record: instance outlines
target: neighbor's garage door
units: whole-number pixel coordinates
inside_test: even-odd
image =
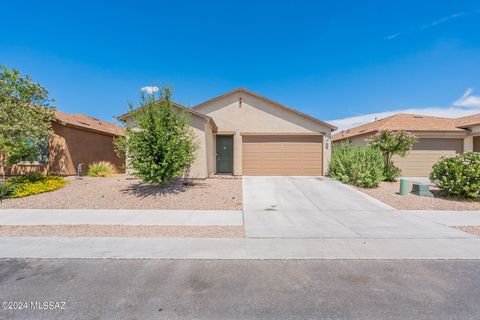
[[[402,170],[401,175],[403,176],[416,177],[427,177],[429,176],[433,166],[441,157],[453,155],[457,153],[461,153],[463,150],[463,140],[459,139],[436,139],[422,138],[415,144],[407,156],[403,158],[396,156],[392,159],[396,165]]]
[[[313,136],[246,136],[243,136],[242,164],[243,175],[247,175],[256,176],[260,175],[309,176],[315,176],[322,175],[322,136],[317,135]]]

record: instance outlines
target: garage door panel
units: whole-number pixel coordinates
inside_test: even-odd
[[[252,146],[246,146],[245,150],[247,151],[245,152],[275,152],[279,150],[281,150],[285,152],[294,152],[311,151],[313,151],[309,149],[315,148],[316,144],[309,144],[301,146],[299,146],[292,144],[277,144],[273,145],[263,144],[258,144],[260,145]]]
[[[278,169],[257,169],[255,170],[250,170],[248,174],[248,175],[253,176],[276,176],[280,175],[285,176],[318,176],[322,174],[317,170],[319,169],[313,169],[303,170],[301,174],[298,173],[298,170],[283,170],[279,173]]]
[[[322,175],[322,136],[243,136],[243,152],[242,166],[244,175]]]
[[[283,153],[273,154],[268,154],[248,154],[244,155],[245,163],[269,162],[276,160],[281,157],[285,160],[290,160],[299,161],[299,153],[293,153],[287,154],[289,153],[281,154]],[[304,157],[303,161],[318,161],[322,160],[322,156],[317,154],[310,154],[306,153],[301,155]],[[254,155],[253,157],[250,155]]]
[[[415,176],[428,177],[431,171],[434,164],[439,161],[441,157],[446,156],[450,156],[456,154],[456,150],[411,150],[407,156],[403,158],[402,157],[394,156],[392,159],[397,167],[401,169],[403,176]]]

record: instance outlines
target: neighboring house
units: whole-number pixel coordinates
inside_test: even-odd
[[[473,151],[480,152],[480,114],[459,118],[448,118],[427,116],[408,114],[397,114],[392,116],[378,120],[353,128],[336,133],[332,138],[334,144],[345,142],[349,142],[353,144],[367,144],[371,136],[382,130],[406,130],[417,136],[418,142],[413,145],[412,149],[406,157],[402,158],[396,156],[394,159],[395,163],[402,171],[402,176],[428,176],[433,166],[441,157],[468,151]]]
[[[120,136],[124,136],[124,130],[121,126],[81,114],[69,114],[58,111],[55,111],[55,119],[52,124],[53,136],[49,139],[48,148],[45,156],[48,160],[44,163],[35,162],[31,163],[26,162],[18,164],[8,168],[7,175],[15,175],[24,174],[30,172],[40,172],[67,176],[70,175],[76,175],[79,164],[82,164],[83,174],[90,163],[100,161],[108,161],[114,164],[120,172],[124,170],[124,160],[117,156],[114,151],[113,142],[114,137]]]
[[[319,176],[325,174],[328,167],[331,151],[330,141],[331,133],[336,127],[317,119],[247,90],[240,88],[202,103],[190,109],[174,104],[175,106],[188,112],[199,146],[196,158],[189,172],[189,176],[195,178],[205,178],[214,174],[251,175],[298,175]],[[117,118],[130,127],[135,127],[135,123],[130,112]]]

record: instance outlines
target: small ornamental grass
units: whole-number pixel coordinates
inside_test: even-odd
[[[445,195],[471,199],[479,200],[480,196],[480,154],[475,152],[467,152],[450,157],[445,157],[435,164],[431,173],[430,178],[435,184]]]
[[[105,161],[101,161],[99,162],[95,162],[89,165],[87,169],[87,175],[93,177],[108,177],[117,174],[117,171],[115,167],[112,163]]]
[[[65,186],[67,182],[64,178],[57,176],[45,176],[38,173],[34,173],[23,176],[14,177],[9,179],[4,183],[2,185],[0,189],[4,190],[3,194],[3,198],[19,198],[42,193],[53,191],[61,188]]]
[[[333,178],[341,181],[345,183],[368,188],[378,187],[383,178],[383,159],[381,151],[376,148],[369,146],[357,146],[344,143],[334,147],[329,167],[329,175]]]

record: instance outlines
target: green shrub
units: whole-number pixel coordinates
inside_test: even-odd
[[[417,142],[417,138],[409,132],[402,130],[397,131],[387,130],[380,130],[377,134],[371,137],[368,144],[377,148],[381,151],[384,159],[383,169],[384,167],[384,180],[392,182],[401,175],[401,169],[395,166],[392,158],[395,154],[403,158],[407,155],[413,144]]]
[[[376,148],[368,146],[357,146],[343,143],[334,147],[329,167],[329,175],[333,178],[349,184],[370,188],[377,187],[383,178],[383,159],[381,151]]]
[[[480,196],[480,154],[475,152],[467,152],[451,157],[444,157],[434,165],[431,173],[430,178],[435,184],[445,195],[454,196],[465,198],[478,199]]]
[[[87,169],[87,175],[93,177],[106,177],[116,175],[117,171],[115,167],[112,163],[105,161],[101,161],[99,162],[95,162],[89,165]]]
[[[129,163],[135,175],[147,183],[162,184],[186,175],[195,159],[198,146],[196,136],[190,124],[190,119],[186,111],[175,106],[171,99],[171,89],[165,88],[157,95],[142,96],[138,111],[132,111],[132,115],[136,124],[135,128],[127,127],[125,140]]]
[[[385,160],[384,162],[384,172],[383,170],[384,181],[392,182],[396,180],[401,174],[401,169],[394,165],[393,161],[388,167],[385,167]]]
[[[42,193],[56,190],[61,188],[66,185],[67,181],[63,178],[58,176],[44,176],[40,174],[27,174],[29,175],[14,177],[9,179],[3,184],[2,188],[6,188],[4,189],[7,190],[5,198],[19,198]]]
[[[37,172],[33,172],[25,175],[13,177],[8,179],[7,182],[10,184],[15,184],[32,183],[44,180],[47,177],[42,174],[42,173]]]
[[[0,182],[0,204],[4,199],[9,198],[13,190],[14,186],[13,184],[9,184],[5,182]]]

